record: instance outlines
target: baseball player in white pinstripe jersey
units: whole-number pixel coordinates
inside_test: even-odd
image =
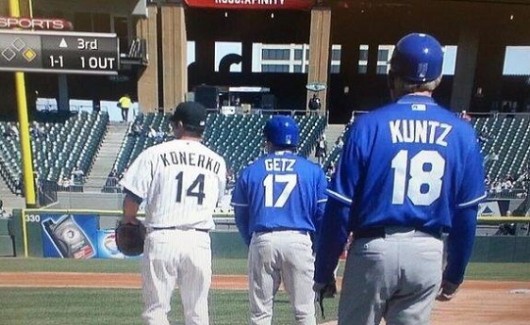
[[[206,110],[202,105],[192,102],[186,102],[178,105],[171,119],[176,139],[150,147],[140,154],[128,169],[121,182],[126,194],[123,202],[124,222],[138,223],[136,216],[139,204],[146,200],[146,212],[145,225],[147,230],[142,261],[142,284],[144,305],[143,318],[146,325],[170,325],[167,315],[171,309],[170,302],[175,285],[179,287],[186,324],[209,324],[208,307],[208,294],[211,282],[211,253],[210,238],[208,232],[214,228],[212,215],[217,203],[223,195],[226,183],[226,165],[223,158],[200,143],[205,126]]]

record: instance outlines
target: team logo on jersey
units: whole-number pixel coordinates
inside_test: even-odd
[[[412,108],[413,111],[426,111],[426,105],[422,104],[412,104],[411,108]]]

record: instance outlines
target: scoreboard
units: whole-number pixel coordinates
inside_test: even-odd
[[[89,74],[118,74],[120,56],[119,51],[119,41],[115,34],[97,33],[63,32],[0,30],[0,71],[41,72]]]

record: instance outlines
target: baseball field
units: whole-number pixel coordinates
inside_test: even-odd
[[[139,262],[135,260],[73,260],[30,258],[0,258],[0,323],[5,325],[88,324],[141,324],[140,314],[142,309],[139,269]],[[433,324],[528,324],[530,320],[530,264],[502,263],[474,263],[469,266],[466,281],[455,299],[447,303],[437,303],[433,315]],[[246,288],[246,259],[213,259],[214,276],[210,299],[211,324],[246,324],[248,315]],[[275,304],[274,324],[293,324],[289,303],[285,293],[281,292]],[[326,318],[318,317],[319,324],[335,322],[338,299],[325,300]],[[178,294],[175,294],[171,316],[177,324],[183,324]]]

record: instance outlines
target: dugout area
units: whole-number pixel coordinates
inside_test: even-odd
[[[13,211],[13,217],[10,221],[10,229],[6,238],[11,238],[6,241],[7,246],[2,249],[3,256],[31,257],[72,258],[84,259],[91,258],[111,258],[124,259],[122,255],[114,251],[114,229],[117,221],[121,215],[121,211],[111,210],[77,210],[73,209],[63,210],[23,209]],[[471,262],[522,263],[530,263],[530,237],[528,231],[529,217],[479,217],[479,225],[484,227],[502,224],[515,224],[518,231],[512,235],[477,234]],[[211,232],[212,246],[212,253],[215,258],[247,258],[247,248],[240,237],[231,214],[219,214],[214,216],[217,230]],[[59,233],[66,227],[74,227],[82,229],[81,233],[87,238],[74,238],[74,243],[65,243],[63,235],[62,242]],[[0,241],[4,238],[1,234],[5,232],[6,224],[0,222]],[[12,252],[9,248],[10,239],[14,244]]]

